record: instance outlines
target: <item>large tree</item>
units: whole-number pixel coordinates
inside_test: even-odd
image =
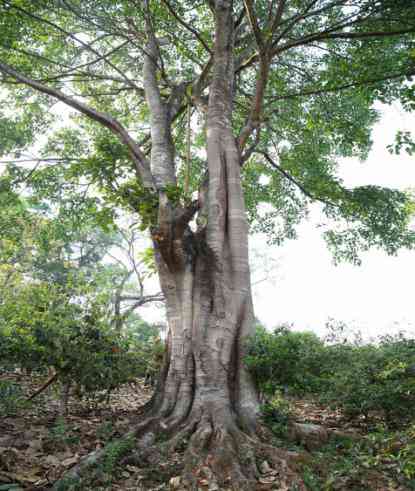
[[[400,99],[407,109],[413,108],[415,0],[148,0],[0,0],[0,68],[3,98],[0,140],[4,157],[21,163],[39,134],[50,134],[48,143],[36,145],[35,168],[14,173],[26,181],[43,173],[53,180],[57,173],[79,186],[89,182],[104,196],[103,207],[129,206],[141,216],[142,227],[150,229],[170,330],[166,361],[156,393],[148,407],[149,416],[137,430],[137,435],[165,433],[174,444],[188,442],[183,486],[192,486],[200,476],[213,474],[220,484],[240,489],[254,489],[257,455],[266,456],[281,471],[281,479],[294,479],[281,453],[259,442],[256,436],[259,407],[255,388],[243,365],[244,338],[250,334],[254,325],[248,259],[248,227],[268,232],[272,243],[295,235],[295,225],[303,217],[310,202],[319,201],[336,226],[325,235],[337,258],[357,259],[357,250],[379,245],[391,253],[415,243],[409,224],[412,206],[409,196],[395,190],[369,186],[347,189],[336,175],[336,160],[342,156],[365,156],[370,146],[370,126],[377,120],[373,102]],[[56,100],[75,114],[66,129],[57,124]],[[405,133],[400,142],[411,143]]]

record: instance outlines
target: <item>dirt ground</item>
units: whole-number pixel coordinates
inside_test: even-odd
[[[47,490],[84,456],[120,438],[143,420],[139,408],[151,397],[152,389],[139,380],[123,387],[111,394],[109,401],[95,402],[70,398],[66,417],[61,417],[58,393],[59,384],[53,384],[31,402],[21,405],[21,401],[33,394],[47,380],[47,376],[33,376],[17,373],[0,374],[0,380],[16,383],[22,389],[20,403],[0,414],[0,491]],[[124,460],[122,465],[107,463],[101,468],[99,478],[93,486],[85,486],[78,489],[151,491],[173,489],[180,489],[180,485],[174,485],[182,469],[182,455],[178,453],[150,455],[144,459],[132,462]],[[293,421],[319,425],[326,431],[363,437],[367,429],[363,426],[345,421],[341,413],[305,400],[293,400],[289,402]],[[309,487],[310,491],[329,490],[369,490],[380,491],[413,489],[392,482],[387,474],[376,471],[370,477],[366,486],[352,486],[346,476],[339,474],[339,478],[330,485],[322,487],[318,484]],[[272,443],[285,445],[292,450],[304,452],[317,459],[316,472],[325,472],[325,453],[313,454],[312,449],[300,448],[295,442],[287,443],[277,437]],[[265,470],[257,489],[278,489],[273,482],[273,475]],[[336,446],[328,452],[337,452]]]

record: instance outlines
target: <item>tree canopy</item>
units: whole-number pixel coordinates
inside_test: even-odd
[[[212,2],[162,1],[5,1],[0,1],[0,70],[2,77],[0,132],[1,155],[15,164],[26,164],[14,170],[20,179],[29,179],[52,195],[65,179],[67,189],[89,183],[101,193],[98,207],[106,224],[114,214],[113,203],[139,210],[145,227],[153,222],[158,198],[147,195],[158,176],[150,175],[149,153],[153,144],[151,136],[152,113],[145,101],[145,84],[155,76],[155,96],[168,108],[175,165],[168,179],[172,196],[186,201],[200,187],[205,175],[205,112],[212,74],[214,21],[211,12]],[[266,232],[273,243],[295,236],[295,225],[305,216],[309,202],[322,201],[324,213],[337,224],[324,234],[336,257],[357,260],[359,251],[373,245],[385,248],[389,253],[414,244],[414,233],[408,227],[413,208],[410,195],[374,185],[347,189],[335,172],[340,157],[366,157],[371,145],[370,129],[378,117],[372,103],[399,100],[407,111],[414,108],[415,50],[414,46],[415,6],[413,0],[329,0],[267,1],[233,1],[235,28],[233,103],[232,125],[238,140],[243,165],[242,176],[249,221],[253,230]],[[152,74],[146,73],[144,65],[150,28],[157,42]],[[411,149],[407,133],[396,142]]]

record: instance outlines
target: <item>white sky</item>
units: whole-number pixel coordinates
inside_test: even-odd
[[[270,328],[282,323],[292,323],[297,330],[305,329],[323,333],[326,321],[330,318],[344,321],[362,331],[364,336],[373,336],[405,330],[415,336],[415,251],[402,251],[395,257],[388,256],[381,251],[373,250],[362,255],[363,263],[360,267],[347,264],[335,266],[316,225],[321,217],[316,204],[311,214],[310,219],[299,227],[299,240],[289,242],[279,248],[264,248],[264,239],[258,236],[251,238],[251,246],[265,255],[275,259],[276,266],[273,280],[260,282],[254,289],[254,304],[257,317]],[[402,189],[415,188],[415,156],[409,157],[405,152],[398,156],[390,155],[385,146],[392,142],[398,129],[415,131],[415,116],[406,114],[397,106],[382,106],[382,120],[374,127],[373,137],[374,145],[367,161],[362,163],[356,159],[344,159],[338,172],[347,186],[374,184]]]

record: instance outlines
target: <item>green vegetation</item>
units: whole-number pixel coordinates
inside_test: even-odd
[[[286,327],[278,327],[271,333],[260,326],[249,343],[245,361],[256,379],[262,393],[271,398],[279,391],[295,396],[312,396],[332,407],[340,408],[346,416],[357,418],[367,418],[374,411],[392,425],[414,416],[415,394],[415,340],[399,335],[394,337],[388,336],[381,338],[375,343],[365,343],[360,340],[348,341],[340,337],[331,337],[331,342],[320,340],[315,334],[308,332],[295,332]]]
[[[139,375],[154,380],[165,349],[156,331],[141,320],[134,310],[150,301],[163,301],[162,294],[144,295],[142,280],[157,271],[169,270],[171,278],[163,283],[170,320],[176,325],[168,365],[168,382],[185,373],[189,381],[179,380],[177,391],[160,383],[160,428],[172,419],[182,393],[192,394],[186,416],[193,417],[193,407],[207,409],[204,398],[221,379],[218,389],[231,396],[223,409],[210,416],[213,434],[205,453],[216,454],[215,438],[224,428],[213,419],[222,412],[236,417],[246,395],[232,387],[249,385],[234,366],[240,367],[241,342],[252,304],[248,285],[236,284],[241,273],[249,283],[246,252],[247,228],[240,223],[245,210],[251,231],[264,233],[270,245],[296,238],[296,229],[314,204],[318,204],[324,217],[320,228],[335,259],[360,263],[360,252],[376,247],[390,254],[415,247],[413,191],[368,184],[350,188],[338,173],[339,162],[348,157],[364,160],[372,146],[371,129],[379,118],[378,105],[399,102],[406,112],[415,110],[415,17],[414,0],[210,0],[202,3],[186,0],[0,0],[0,372],[19,370],[55,378],[61,385],[64,405],[71,388],[80,397],[99,399]],[[373,432],[374,441],[334,444],[322,450],[321,461],[330,463],[330,469],[321,473],[311,467],[306,481],[311,489],[369,489],[374,486],[356,475],[360,469],[390,461],[397,482],[413,479],[413,449],[409,427],[414,405],[414,340],[388,337],[373,344],[318,339],[315,335],[280,329],[271,334],[259,329],[251,341],[246,360],[265,398],[264,419],[280,439],[288,437],[291,397],[313,398],[361,424],[382,424],[387,429]],[[0,382],[0,415],[14,415],[24,407],[24,391],[14,379]],[[415,151],[413,134],[400,130],[389,150],[394,153]],[[154,243],[138,260],[132,234],[150,229]],[[52,438],[66,445],[72,435],[60,420],[51,429]],[[107,258],[115,247],[123,245],[131,262],[128,268]],[[111,472],[125,445],[114,443],[106,457],[107,472]],[[200,331],[207,326],[221,326],[232,337],[232,343]],[[214,365],[229,375],[210,380],[198,371]],[[207,255],[209,262],[207,282],[195,278]],[[232,461],[237,453],[236,425],[232,425]],[[176,370],[176,360],[186,353],[186,370]],[[224,138],[216,138],[215,124],[221,118]],[[121,229],[127,212],[135,214],[126,229]],[[230,297],[238,289],[247,297],[236,302]],[[194,458],[194,464],[204,463],[205,454]],[[223,267],[222,258],[230,259],[231,268]],[[211,250],[212,244],[221,244],[222,251]],[[191,310],[183,303],[194,300]]]
[[[152,272],[152,258],[148,254],[141,261],[132,254],[135,237],[131,231],[119,229],[113,224],[110,228],[102,227],[102,214],[95,206],[94,199],[66,194],[63,188],[52,205],[49,193],[54,181],[35,180],[20,194],[12,187],[17,175],[10,169],[0,175],[0,196],[2,204],[0,211],[0,371],[12,371],[18,369],[37,374],[55,374],[55,378],[62,388],[63,405],[67,403],[65,393],[71,392],[78,397],[93,400],[106,399],[113,390],[138,377],[156,378],[162,357],[163,345],[159,337],[159,330],[143,321],[135,311],[136,306],[148,300],[143,291],[143,282]],[[9,414],[25,402],[15,383],[4,381],[0,387],[0,411]],[[113,250],[119,255],[125,248],[129,252],[130,264],[124,265],[121,260],[107,260],[106,255]],[[58,185],[65,186],[56,175]]]
[[[313,454],[313,461],[304,470],[305,481],[309,490],[314,491],[342,489],[356,491],[385,489],[381,486],[389,485],[391,489],[396,489],[400,485],[406,486],[402,489],[415,489],[415,426],[413,425],[404,430],[398,431],[387,431],[381,426],[358,441],[346,438],[335,438],[328,444]]]
[[[331,412],[341,418],[335,423],[340,429],[340,433],[333,433],[328,443],[313,451],[309,459],[303,466],[303,477],[309,491],[398,489],[399,484],[405,489],[415,489],[415,340],[401,335],[383,337],[372,343],[366,343],[358,336],[349,341],[344,333],[344,324],[332,325],[332,333],[323,340],[309,332],[296,332],[282,326],[269,333],[261,326],[249,343],[245,361],[256,379],[264,398],[263,420],[272,432],[277,444],[298,450],[289,435],[290,426],[299,416],[295,409],[297,401],[316,407],[315,415]],[[300,416],[307,421],[308,415],[306,410]],[[322,428],[327,424],[321,419]],[[353,428],[348,434],[347,428]]]

